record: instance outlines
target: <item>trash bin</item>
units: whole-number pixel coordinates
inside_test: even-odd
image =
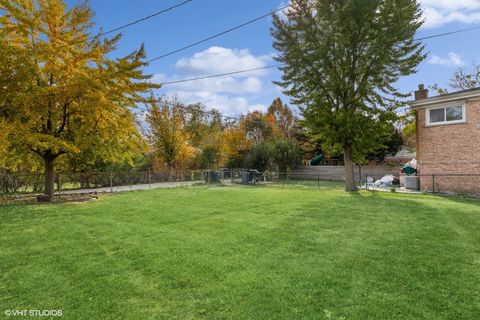
[[[406,189],[411,190],[420,190],[420,180],[418,176],[405,176],[404,179],[404,185]]]
[[[242,180],[242,184],[248,184],[249,182],[249,170],[242,170],[241,175]]]
[[[258,177],[260,173],[258,170],[250,170],[249,173],[249,183],[256,184],[258,183]]]
[[[218,183],[220,182],[220,181],[218,172],[214,171],[207,171],[204,173],[205,183],[209,184]]]

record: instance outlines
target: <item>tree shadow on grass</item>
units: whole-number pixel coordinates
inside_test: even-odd
[[[414,194],[404,193],[386,192],[382,192],[366,190],[362,190],[358,192],[348,193],[353,197],[361,198],[362,197],[367,198],[382,199],[386,200],[393,201],[393,197],[400,197],[402,202],[409,201],[414,201],[417,203],[420,201],[424,201],[439,200],[440,202],[461,204],[477,206],[480,214],[480,198],[472,196],[466,195],[456,195],[434,194]]]
[[[326,204],[323,208],[316,203],[306,204],[297,216],[291,216],[284,220],[278,231],[285,234],[285,230],[290,230],[290,243],[297,243],[294,253],[304,262],[299,270],[287,270],[294,275],[290,285],[300,291],[309,289],[323,309],[333,310],[348,319],[360,319],[373,317],[388,318],[393,314],[403,315],[402,319],[446,319],[451,317],[470,318],[476,313],[476,283],[472,282],[472,278],[477,278],[472,264],[479,258],[475,248],[480,244],[473,235],[480,231],[480,216],[469,216],[469,202],[448,198],[433,202],[437,197],[417,195],[412,199],[406,194],[399,200],[381,193],[344,193],[339,202]],[[448,204],[455,201],[468,206],[454,209],[441,207],[443,201]],[[311,283],[317,283],[320,290],[315,290]],[[288,254],[284,253],[283,261],[288,261]],[[280,271],[283,263],[279,262]]]

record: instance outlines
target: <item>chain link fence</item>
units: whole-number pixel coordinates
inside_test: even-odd
[[[343,180],[343,176],[333,177],[314,177],[308,174],[301,174],[270,172],[260,172],[256,170],[240,169],[222,169],[218,170],[188,170],[155,172],[151,171],[119,172],[58,173],[55,176],[55,194],[72,194],[97,192],[102,193],[161,188],[200,185],[277,185],[304,184],[308,186],[318,186],[320,180],[327,181]],[[22,174],[0,173],[0,195],[42,194],[44,190],[44,178],[42,174]]]
[[[201,185],[211,186],[216,185],[282,186],[280,187],[297,186],[320,188],[344,188],[345,175],[336,173],[300,173],[260,172],[256,170],[238,169],[221,169],[219,170],[176,170],[159,172],[147,171],[123,172],[60,173],[55,175],[55,194],[107,193],[115,192]],[[453,193],[480,194],[480,174],[424,174],[409,178],[417,181],[417,186],[410,190],[412,191],[435,193]],[[22,174],[0,173],[0,195],[30,195],[43,193],[43,187],[44,179],[42,174]],[[358,187],[368,189],[381,189],[382,185],[377,182],[386,175],[391,175],[391,172],[369,172],[364,170],[355,174],[355,182]],[[404,182],[401,178],[399,182],[385,188],[396,188],[405,187]]]

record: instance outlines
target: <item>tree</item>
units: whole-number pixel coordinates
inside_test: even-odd
[[[196,104],[187,106],[186,110],[187,110],[185,117],[185,128],[190,138],[191,145],[195,147],[200,147],[204,138],[208,133],[208,121],[209,121],[207,113],[203,104]]]
[[[220,149],[218,145],[208,145],[203,148],[203,149],[199,157],[199,168],[208,169],[214,168],[218,166],[220,162],[221,158]]]
[[[464,68],[459,68],[454,74],[449,84],[450,88],[457,89],[463,90],[476,88],[480,86],[480,65],[474,64],[471,72],[469,72]]]
[[[283,134],[285,138],[289,139],[293,138],[296,131],[296,127],[297,123],[296,119],[290,108],[285,104],[284,104],[280,98],[276,98],[269,107],[267,111],[267,115],[271,116],[275,119],[275,123]]]
[[[375,160],[378,162],[383,162],[386,157],[395,156],[401,149],[404,144],[404,140],[401,131],[396,128],[392,124],[391,129],[390,139],[388,141],[384,142],[384,146],[376,150],[365,157],[369,160]]]
[[[400,122],[401,128],[401,134],[403,142],[403,146],[407,148],[412,151],[416,151],[416,110],[411,109],[403,115]]]
[[[361,157],[375,149],[380,148],[388,138],[384,133],[390,127],[383,122],[394,120],[395,109],[400,105],[396,100],[408,97],[393,86],[400,77],[414,73],[420,62],[424,60],[423,45],[414,39],[416,32],[423,23],[420,5],[416,0],[292,0],[290,9],[284,18],[275,14],[273,21],[272,34],[274,38],[274,48],[280,52],[276,60],[282,63],[283,78],[278,83],[291,98],[293,103],[301,106],[306,123],[312,132],[319,133],[326,146],[343,151],[345,161],[346,179],[346,191],[355,191],[353,161],[354,157]]]
[[[153,96],[147,108],[146,120],[150,128],[148,136],[154,150],[155,155],[161,162],[165,163],[168,169],[176,169],[187,166],[193,159],[194,155],[194,149],[190,144],[190,138],[185,127],[184,106],[175,99],[171,101],[164,99],[154,99]]]
[[[142,160],[145,161],[145,155],[149,152],[148,147],[143,137],[134,135],[119,146],[115,146],[115,142],[111,143],[106,139],[102,139],[97,137],[92,137],[89,141],[88,145],[85,145],[80,148],[80,152],[74,154],[70,154],[63,158],[57,165],[59,169],[68,173],[103,172],[111,171],[128,170],[133,169],[138,162]],[[116,147],[110,148],[111,145]]]
[[[278,134],[277,128],[275,125],[275,119],[273,115],[267,115],[259,111],[252,111],[245,115],[241,120],[241,124],[240,124],[245,131],[246,137],[251,140],[258,142],[264,139],[268,139]]]
[[[250,168],[256,169],[262,172],[269,170],[272,166],[274,158],[275,152],[274,148],[272,143],[265,141],[260,141],[253,144],[248,153],[247,158],[247,163]]]
[[[294,141],[285,139],[280,139],[273,142],[274,154],[273,161],[276,166],[281,174],[286,173],[299,164],[301,159],[299,147]]]
[[[246,155],[251,146],[252,142],[251,140],[247,139],[245,132],[241,126],[231,126],[222,131],[222,152],[225,158],[227,167],[230,168],[241,168],[245,166],[245,161]]]
[[[0,64],[1,78],[8,79],[17,78],[18,82],[9,80],[8,89],[0,91],[0,116],[8,133],[7,138],[8,152],[18,155],[37,154],[44,162],[45,190],[48,200],[52,200],[54,193],[54,163],[59,156],[77,154],[92,144],[92,139],[101,141],[99,147],[112,154],[121,154],[128,157],[128,151],[125,147],[140,141],[141,137],[135,126],[135,117],[132,111],[138,103],[146,101],[141,94],[159,86],[146,81],[150,78],[139,69],[146,66],[144,46],[122,58],[112,59],[108,57],[115,49],[121,36],[103,40],[99,37],[91,38],[89,31],[92,26],[93,13],[85,3],[69,9],[62,0],[26,0],[20,1],[0,0],[0,7],[3,11],[0,21],[2,51],[15,53],[8,56],[9,65]]]

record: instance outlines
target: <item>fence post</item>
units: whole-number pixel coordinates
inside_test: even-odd
[[[282,174],[283,176],[283,189],[285,187],[286,173]]]
[[[56,182],[57,180],[57,189],[59,193],[60,195],[61,193],[61,180],[60,182],[61,177],[59,173],[57,173]]]
[[[232,186],[234,183],[234,171],[235,170],[231,169],[231,180]]]
[[[369,190],[368,181],[368,173],[365,173],[365,178],[366,190]]]
[[[432,174],[432,192],[434,193],[436,192],[435,181],[435,174]]]
[[[362,166],[360,165],[358,165],[359,169],[359,185],[363,184],[362,183]]]
[[[149,189],[151,189],[151,171],[149,168],[148,173],[148,177]]]
[[[110,172],[110,192],[113,193],[113,174],[114,173]]]
[[[321,174],[317,173],[317,188],[320,188],[320,175]]]

